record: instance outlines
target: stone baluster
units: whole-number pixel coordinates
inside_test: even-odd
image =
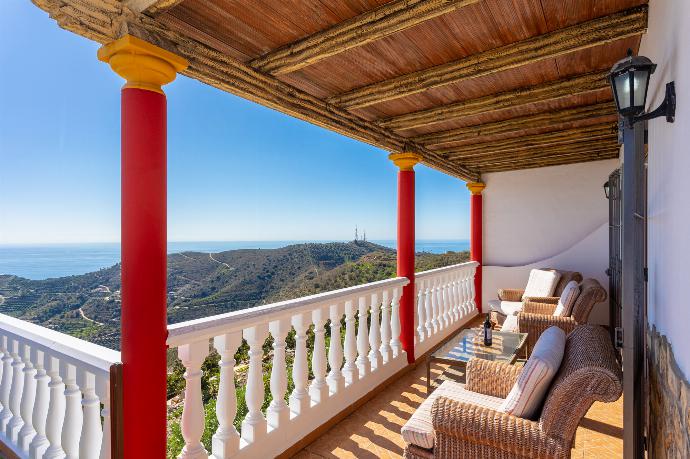
[[[346,330],[344,342],[345,363],[342,371],[344,375],[346,383],[349,385],[358,379],[358,371],[356,363],[357,352],[356,343],[356,330],[355,307],[354,300],[350,299],[345,302],[345,320]]]
[[[286,426],[290,419],[290,410],[285,400],[285,396],[288,386],[286,359],[286,347],[285,340],[291,327],[289,318],[272,321],[269,325],[269,330],[273,338],[273,357],[270,381],[270,387],[272,396],[272,400],[267,410],[267,420],[269,425],[275,429]]]
[[[33,459],[42,456],[49,444],[46,435],[46,426],[50,397],[49,383],[50,379],[45,368],[46,357],[44,352],[36,348],[32,348],[32,360],[36,369],[36,376],[35,374],[36,386],[35,397],[32,415],[32,423],[36,434],[31,441],[29,447],[29,457]]]
[[[293,376],[294,388],[289,398],[290,411],[296,415],[304,414],[310,407],[310,399],[307,387],[308,377],[307,349],[306,344],[308,326],[303,314],[298,314],[292,317],[292,325],[295,330],[295,355],[293,365]]]
[[[421,287],[424,305],[424,309],[426,314],[425,323],[426,333],[427,337],[431,337],[435,332],[436,330],[431,299],[430,288],[431,283],[430,279],[425,279]]]
[[[439,301],[442,320],[443,320],[444,328],[448,328],[450,324],[449,311],[449,307],[447,293],[447,275],[439,275],[439,284],[438,295]]]
[[[18,434],[18,443],[21,450],[28,453],[30,442],[36,434],[33,424],[33,411],[36,395],[36,381],[35,376],[37,371],[32,362],[31,353],[31,347],[27,344],[21,345],[21,355],[25,364],[24,369],[24,384],[20,408],[20,412],[23,422],[23,424]]]
[[[381,313],[380,336],[381,336],[380,353],[383,360],[384,364],[391,360],[391,349],[390,345],[391,337],[391,319],[390,315],[391,309],[390,293],[389,290],[384,290],[382,294]]]
[[[467,274],[467,270],[463,268],[461,275],[461,293],[462,301],[461,299],[462,307],[462,312],[464,316],[470,312],[469,301],[469,284],[471,281]]]
[[[99,459],[111,459],[111,449],[112,445],[111,440],[111,411],[110,388],[110,377],[106,378],[98,378],[96,382],[96,394],[103,406],[100,412],[102,420],[102,439],[100,449]],[[111,367],[111,372],[113,371],[113,367]]]
[[[423,287],[424,281],[419,279],[416,286],[417,302],[417,312],[418,320],[417,333],[419,343],[424,342],[427,336],[426,325],[426,317],[424,305],[424,291]]]
[[[391,305],[391,347],[393,358],[397,357],[401,354],[402,348],[400,340],[400,332],[401,334],[400,323],[399,308],[400,304],[401,288],[395,288],[393,291],[393,297]]]
[[[49,442],[49,446],[43,455],[43,459],[62,459],[66,456],[61,443],[61,434],[63,427],[65,412],[65,386],[60,375],[60,363],[57,358],[46,356],[45,364],[50,381],[48,386],[50,399],[49,403],[46,426],[46,436]]]
[[[432,323],[434,334],[438,333],[442,328],[442,322],[440,319],[440,317],[436,292],[437,288],[437,279],[431,278],[429,281],[429,285],[428,294],[430,298],[432,313]]]
[[[201,385],[202,372],[201,367],[209,351],[209,344],[208,340],[204,340],[178,346],[178,355],[185,369],[184,377],[186,383],[185,387],[183,411],[181,421],[181,430],[185,444],[179,457],[181,459],[194,459],[207,456],[207,452],[201,442],[201,438],[203,434],[205,425],[205,415],[202,396]]]
[[[2,380],[0,384],[0,402],[2,405],[2,411],[0,411],[0,432],[4,432],[9,422],[12,417],[12,413],[10,409],[10,392],[12,385],[13,373],[13,369],[12,365],[13,359],[9,349],[10,343],[8,338],[5,335],[2,339],[2,369]]]
[[[61,443],[67,459],[75,459],[79,457],[79,439],[81,432],[83,420],[83,414],[81,405],[82,395],[77,385],[76,376],[76,369],[73,365],[61,362],[60,370],[62,379],[65,386],[65,413]]]
[[[453,287],[454,309],[454,313],[456,321],[460,320],[463,316],[461,306],[462,306],[461,299],[462,299],[460,287],[461,287],[461,272],[455,272],[453,278]]]
[[[237,403],[236,390],[234,378],[235,374],[234,369],[236,362],[234,357],[235,353],[242,342],[241,332],[234,332],[215,337],[213,341],[215,348],[220,355],[220,372],[219,389],[216,402],[216,414],[218,422],[218,428],[212,438],[212,458],[217,459],[227,459],[239,452],[240,436],[233,423],[237,412]]]
[[[25,364],[20,355],[20,344],[18,340],[13,339],[10,343],[9,350],[13,359],[12,364],[12,384],[10,392],[10,398],[9,403],[12,416],[9,420],[5,431],[6,437],[13,442],[17,441],[19,431],[23,425],[20,407],[24,384],[24,378],[23,371]]]
[[[319,307],[312,311],[312,321],[314,325],[314,347],[312,355],[312,370],[314,378],[309,387],[309,392],[312,400],[316,403],[323,403],[327,400],[329,393],[328,385],[326,380],[327,364],[325,338],[325,323],[327,318],[323,307]]]
[[[477,305],[474,300],[476,297],[476,293],[474,290],[474,275],[476,271],[476,268],[472,268],[468,274],[468,280],[470,295],[469,306],[470,304],[470,311],[477,309]]]
[[[448,315],[450,324],[455,323],[456,319],[455,312],[454,291],[454,275],[451,271],[446,277],[447,284],[446,285],[446,293],[448,305]]]
[[[462,312],[464,316],[469,313],[471,309],[469,303],[469,297],[470,299],[469,290],[469,285],[471,281],[468,275],[468,271],[465,267],[461,273],[461,284],[462,306]]]
[[[328,361],[331,369],[327,377],[327,382],[331,393],[336,394],[343,391],[345,384],[345,379],[340,368],[343,364],[343,347],[341,337],[341,319],[343,315],[342,303],[337,303],[330,306],[329,311],[331,337],[328,352]]]
[[[368,355],[372,372],[381,368],[382,360],[379,348],[380,348],[380,326],[379,321],[380,305],[378,293],[372,293],[370,297],[371,303],[371,309],[370,307],[371,314],[369,336],[369,344],[370,350]]]
[[[368,356],[369,349],[368,328],[368,306],[365,296],[360,296],[358,302],[358,322],[357,347],[358,355],[356,361],[360,379],[366,376],[371,372],[370,362]]]
[[[435,298],[438,310],[438,321],[440,325],[440,329],[444,329],[447,328],[444,311],[443,294],[443,281],[441,275],[436,275],[435,278],[434,299]]]
[[[247,387],[245,397],[248,412],[242,423],[241,430],[241,437],[250,444],[260,441],[265,435],[267,431],[267,422],[261,410],[264,399],[263,369],[262,365],[263,355],[263,345],[268,335],[268,328],[267,324],[261,324],[243,330],[243,336],[249,346],[249,367],[247,377]]]
[[[88,371],[80,370],[77,375],[77,382],[83,396],[81,403],[83,410],[83,421],[79,446],[79,458],[94,458],[98,457],[100,453],[103,434],[101,423],[101,402],[96,393],[96,376]]]

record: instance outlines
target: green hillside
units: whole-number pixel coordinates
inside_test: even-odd
[[[227,312],[383,279],[395,276],[395,251],[369,242],[355,241],[347,243],[319,243],[299,244],[276,249],[254,249],[234,250],[212,254],[196,252],[188,252],[168,255],[168,319],[173,323]],[[120,264],[82,275],[42,280],[31,280],[9,275],[0,275],[0,312],[58,330],[115,349],[119,348],[120,286]],[[440,254],[417,254],[418,271],[467,261],[467,252]]]

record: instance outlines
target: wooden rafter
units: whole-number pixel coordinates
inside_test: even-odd
[[[596,125],[564,130],[513,138],[505,139],[498,141],[480,143],[462,146],[452,150],[439,152],[450,158],[470,161],[470,158],[485,156],[489,153],[494,154],[532,148],[571,144],[587,140],[609,139],[615,141],[617,137],[615,124],[610,123]]]
[[[481,173],[504,172],[520,169],[524,169],[553,166],[579,163],[591,161],[596,161],[619,158],[619,148],[612,148],[599,151],[595,151],[590,153],[577,153],[571,154],[555,155],[549,159],[510,161],[498,164],[498,163],[480,167]]]
[[[250,65],[260,71],[276,75],[295,71],[329,57],[390,35],[452,11],[478,2],[480,0],[395,0],[326,29],[272,51],[252,61]]]
[[[464,180],[475,181],[479,179],[478,173],[446,159],[440,155],[393,132],[375,125],[364,119],[285,83],[272,76],[264,74],[206,45],[172,30],[146,14],[134,14],[118,0],[105,0],[94,4],[89,8],[81,8],[82,0],[33,0],[37,5],[49,13],[63,28],[101,43],[106,43],[129,33],[176,54],[188,60],[190,64],[183,74],[220,89],[311,123],[390,151],[409,149],[421,154],[423,163]]]
[[[492,112],[538,102],[543,102],[555,100],[568,96],[577,95],[609,88],[609,84],[606,78],[609,72],[595,72],[570,78],[549,82],[539,85],[489,95],[482,97],[397,116],[377,121],[380,126],[396,130],[402,130],[426,126],[458,118]]]
[[[530,161],[536,161],[543,160],[561,155],[580,154],[585,154],[603,151],[607,151],[611,149],[618,148],[618,142],[614,139],[599,140],[585,140],[569,144],[546,147],[533,147],[521,149],[517,149],[509,152],[504,151],[498,152],[486,152],[486,154],[465,160],[468,165],[480,168],[487,165],[521,160]]]
[[[469,126],[450,130],[422,135],[413,138],[414,141],[427,146],[435,146],[466,141],[494,135],[520,132],[526,129],[545,128],[563,123],[583,121],[590,119],[617,115],[613,102],[604,102],[597,104],[583,106],[550,112],[546,112],[514,118],[496,122]]]
[[[437,87],[495,73],[628,37],[642,34],[646,31],[648,6],[644,5],[618,13],[589,21],[542,35],[466,57],[462,59],[383,81],[342,93],[328,99],[332,103],[347,108],[360,108],[422,92]]]
[[[125,3],[132,11],[139,13],[144,12],[150,15],[156,15],[168,10],[176,6],[184,0],[126,0]]]

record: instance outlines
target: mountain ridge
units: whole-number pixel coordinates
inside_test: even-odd
[[[395,276],[396,251],[370,242],[353,241],[343,242],[294,244],[274,249],[239,249],[213,253],[199,252],[183,252],[168,255],[168,322],[174,323],[365,283]],[[11,315],[115,349],[119,349],[120,285],[120,263],[110,267],[80,275],[40,280],[32,280],[10,275],[0,275],[0,312]],[[418,271],[467,261],[467,252],[451,252],[444,254],[420,253],[416,255]]]

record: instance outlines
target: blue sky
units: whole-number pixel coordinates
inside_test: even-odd
[[[165,88],[168,96],[168,177],[169,239],[183,241],[226,240],[313,240],[352,239],[355,225],[366,229],[369,239],[395,239],[396,221],[396,169],[387,158],[387,152],[303,122],[181,76]],[[122,80],[96,58],[97,44],[63,30],[42,11],[26,0],[4,0],[0,1],[0,215],[0,243],[95,242],[120,240],[119,100]],[[469,196],[463,182],[423,166],[417,166],[417,238],[422,239],[467,239],[469,228]]]

